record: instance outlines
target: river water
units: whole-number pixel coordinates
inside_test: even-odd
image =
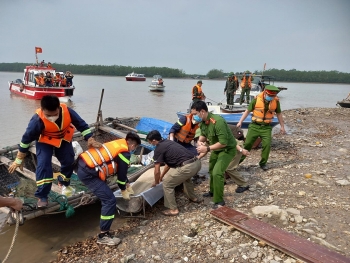
[[[68,105],[78,112],[87,123],[95,123],[102,89],[105,89],[102,106],[103,117],[128,117],[143,116],[159,118],[174,123],[177,119],[176,112],[186,110],[191,100],[191,88],[196,84],[196,80],[190,79],[164,79],[165,89],[163,93],[150,92],[148,86],[151,82],[151,78],[147,78],[146,82],[127,82],[124,77],[114,77],[75,75],[73,80],[76,88],[72,101]],[[99,230],[100,203],[89,206],[77,209],[76,214],[71,218],[67,219],[62,215],[45,216],[30,220],[20,227],[14,248],[8,262],[47,262],[55,257],[53,253],[62,247],[96,234]],[[23,77],[21,73],[0,72],[0,85],[2,92],[0,99],[0,148],[13,145],[19,143],[31,117],[40,105],[39,101],[29,100],[9,93],[7,81]],[[350,84],[289,83],[275,82],[275,85],[289,88],[279,94],[282,110],[298,108],[315,107],[336,107],[336,102],[345,98],[350,91]],[[225,99],[223,92],[225,80],[204,80],[202,88],[207,97],[207,101],[219,102]],[[0,235],[0,260],[4,258],[11,243],[14,227],[5,227]],[[112,228],[126,221],[117,216]]]

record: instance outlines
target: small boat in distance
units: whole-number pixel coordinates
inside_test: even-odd
[[[151,83],[149,87],[150,89],[150,91],[154,91],[163,92],[165,87],[164,84],[164,82],[161,75],[154,75]]]
[[[131,73],[126,76],[125,75],[126,81],[145,81],[146,79],[145,75],[143,74],[138,74],[133,72]]]

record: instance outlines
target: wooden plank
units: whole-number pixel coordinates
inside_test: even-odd
[[[249,218],[248,216],[233,209],[223,206],[210,212],[212,216],[225,223],[233,226],[237,229],[259,240],[264,240],[267,244],[291,256],[309,263],[349,263],[350,259],[334,251],[332,251],[325,247],[314,243],[308,240],[278,228],[254,218]]]
[[[36,177],[35,173],[34,173],[27,169],[25,167],[23,171],[21,171],[18,167],[15,171],[30,179],[34,181],[34,182],[36,181]],[[12,162],[11,160],[3,156],[0,156],[0,162],[4,163],[5,165],[9,166]],[[53,191],[57,193],[61,194],[61,190],[56,184],[52,184],[51,192],[52,191]]]

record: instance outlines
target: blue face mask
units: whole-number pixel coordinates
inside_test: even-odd
[[[201,119],[198,115],[194,115],[193,118],[195,121],[199,123],[200,122],[202,122],[202,117]]]
[[[265,100],[270,101],[272,101],[274,97],[273,97],[266,95],[265,98]]]
[[[134,154],[135,152],[135,150],[133,150],[129,152],[131,153],[129,154]]]

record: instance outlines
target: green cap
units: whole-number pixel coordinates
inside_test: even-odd
[[[266,87],[265,85],[265,90],[267,90],[275,92],[279,92],[280,90],[275,86],[271,85],[267,85]]]
[[[250,73],[250,71],[248,70],[246,70],[245,73]]]

